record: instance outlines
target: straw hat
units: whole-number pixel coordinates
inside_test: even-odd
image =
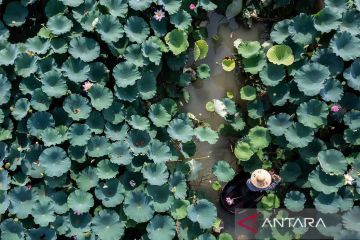
[[[252,173],[251,178],[250,180],[253,185],[258,188],[266,188],[271,185],[272,179],[272,178],[269,172],[263,169],[257,169]]]

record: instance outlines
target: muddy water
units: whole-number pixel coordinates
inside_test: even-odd
[[[228,21],[222,16],[215,13],[211,13],[209,22],[207,26],[209,35],[207,41],[209,45],[209,52],[207,58],[200,62],[209,64],[211,71],[211,78],[204,81],[200,80],[188,87],[191,98],[188,104],[184,105],[184,110],[193,114],[199,119],[209,123],[213,129],[218,129],[219,125],[223,123],[223,119],[213,113],[206,112],[205,105],[208,101],[225,97],[228,91],[232,92],[237,99],[239,96],[239,88],[243,78],[234,72],[224,72],[221,66],[221,62],[224,57],[232,55],[234,51],[233,42],[238,38],[245,40],[259,40],[265,30],[264,25],[254,25],[250,30],[243,26],[239,25],[234,21]],[[236,170],[236,161],[231,150],[228,139],[221,137],[217,144],[211,145],[204,143],[198,143],[196,156],[203,165],[203,169],[200,174],[204,179],[201,185],[197,187],[208,199],[217,204],[218,208],[218,215],[224,222],[225,232],[234,233],[234,221],[233,216],[224,212],[218,204],[218,193],[211,189],[211,169],[214,163],[220,160],[224,160],[230,163]],[[212,37],[216,35],[220,38],[215,42]]]

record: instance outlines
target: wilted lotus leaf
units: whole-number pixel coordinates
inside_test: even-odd
[[[294,42],[299,44],[302,45],[307,45],[313,43],[313,42],[318,34],[318,33],[314,26],[313,18],[310,16],[303,13],[300,13],[299,15],[294,18],[293,19],[290,23],[289,26],[289,31],[290,35]]]
[[[344,185],[343,176],[339,175],[331,175],[327,174],[320,169],[319,165],[317,168],[310,173],[308,179],[310,183],[312,188],[313,188],[317,191],[322,192],[325,194],[329,194],[332,193],[337,192],[340,187]]]
[[[333,37],[330,42],[330,45],[329,45],[332,50],[336,55],[341,57],[344,61],[347,61],[352,60],[358,57],[360,57],[360,39],[352,35],[351,33],[347,32],[337,32]]]
[[[205,229],[211,227],[215,221],[217,213],[216,207],[210,202],[206,199],[202,199],[191,205],[187,208],[188,213],[188,217],[191,221],[199,223],[200,227]]]
[[[146,222],[153,218],[154,210],[152,203],[151,198],[143,192],[137,191],[133,191],[131,192],[127,192],[124,202],[123,209],[127,217],[133,220],[138,223]]]
[[[238,45],[237,49],[238,53],[239,54],[244,58],[248,58],[254,55],[255,55],[259,54],[261,47],[260,43],[257,41],[243,41]]]
[[[305,195],[302,193],[298,191],[291,191],[286,194],[286,197],[284,201],[286,208],[293,212],[298,212],[303,210],[304,209],[304,205],[306,201]]]
[[[267,57],[269,61],[277,65],[283,65],[288,66],[294,63],[294,57],[292,49],[289,46],[285,45],[273,45],[267,52]]]
[[[314,16],[314,27],[319,31],[323,33],[327,33],[333,30],[337,29],[340,23],[341,15],[337,10],[331,8],[325,7],[319,12]]]
[[[212,168],[212,170],[214,174],[217,178],[218,180],[223,182],[227,182],[233,179],[235,172],[228,162],[223,161],[219,161],[215,163],[215,164]]]

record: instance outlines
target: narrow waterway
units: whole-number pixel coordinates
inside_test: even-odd
[[[223,58],[232,55],[234,52],[233,42],[238,38],[245,40],[259,40],[265,31],[265,25],[254,25],[249,29],[236,23],[234,20],[229,21],[221,15],[214,13],[211,13],[207,27],[209,35],[207,41],[209,45],[209,52],[207,58],[199,63],[205,63],[209,65],[211,69],[211,78],[203,81],[199,80],[187,88],[191,97],[189,103],[184,106],[184,110],[193,114],[200,120],[202,120],[210,124],[213,130],[217,130],[224,120],[215,114],[207,112],[205,108],[205,104],[212,99],[219,99],[225,97],[228,92],[232,92],[237,99],[239,96],[239,90],[243,79],[234,72],[226,72],[222,69],[221,64]],[[220,137],[218,142],[213,145],[205,143],[197,143],[197,152],[195,156],[202,164],[203,168],[199,176],[207,176],[211,173],[211,169],[215,162],[222,160],[229,162],[236,169],[236,160],[230,148],[229,142],[225,137]],[[224,222],[225,231],[233,234],[235,224],[234,217],[222,210],[218,203],[218,192],[212,190],[210,181],[206,179],[197,189],[202,192],[206,197],[217,205],[218,209],[218,215]],[[218,36],[219,40],[214,41],[213,36]]]

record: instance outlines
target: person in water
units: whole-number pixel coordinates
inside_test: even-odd
[[[269,191],[275,189],[281,180],[281,177],[277,175],[272,171],[269,172],[263,169],[257,169],[252,173],[250,178],[247,180],[246,184],[250,191],[257,192]]]

